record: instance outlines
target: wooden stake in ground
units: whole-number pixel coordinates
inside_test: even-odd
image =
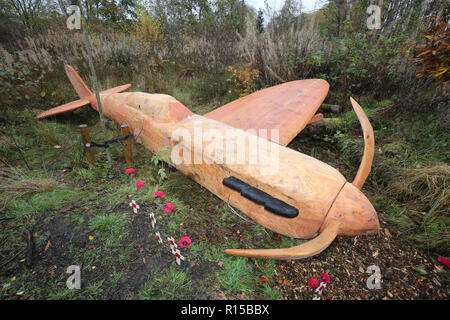
[[[91,166],[95,166],[95,156],[90,145],[91,141],[87,125],[83,124],[79,126],[82,138],[83,144],[85,148],[88,161]]]
[[[82,29],[83,30],[83,34],[85,38],[85,43],[88,55],[88,62],[92,77],[93,81],[93,90],[95,94],[99,114],[103,133],[106,140],[108,139],[108,135],[105,123],[105,118],[103,114],[99,92],[98,83],[92,57],[92,49],[90,44],[90,40],[87,31],[88,24],[86,20]],[[108,163],[111,166],[112,161],[110,152],[108,148],[106,148],[106,152]],[[81,1],[79,1],[80,11],[83,20],[83,11]]]
[[[127,165],[129,168],[133,167],[132,153],[131,144],[131,140],[129,136],[129,130],[128,125],[121,125],[122,135],[123,137],[127,137],[128,135],[128,138],[123,141],[123,146],[124,148]]]

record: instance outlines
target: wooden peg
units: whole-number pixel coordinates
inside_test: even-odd
[[[95,156],[90,145],[91,141],[87,125],[83,124],[79,126],[81,134],[84,147],[86,151],[86,155],[90,166],[95,166]]]
[[[123,145],[125,153],[126,161],[129,168],[133,167],[132,153],[131,142],[131,137],[129,137],[129,130],[128,125],[121,125],[122,135],[124,137],[128,136],[128,138],[123,141]]]

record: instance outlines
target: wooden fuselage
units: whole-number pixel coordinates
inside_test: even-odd
[[[158,153],[163,147],[168,147],[179,156],[191,160],[173,164],[177,169],[203,186],[223,200],[244,213],[256,222],[269,229],[287,236],[304,239],[312,238],[323,229],[329,219],[336,218],[344,222],[338,234],[345,235],[358,235],[377,231],[379,227],[377,215],[369,200],[334,168],[314,158],[218,121],[194,114],[174,98],[168,95],[134,92],[101,95],[103,111],[105,115],[120,124],[127,124],[138,143],[142,144],[153,153]],[[265,210],[264,207],[244,197],[238,192],[223,185],[222,180],[231,176],[235,177],[298,209],[300,213],[294,218],[286,218]],[[236,141],[246,141],[244,149],[235,149],[236,159],[241,151],[239,160],[232,163],[225,161],[226,156],[221,157],[223,161],[217,161],[220,155],[226,154],[225,145],[226,140],[232,144]],[[250,156],[249,148],[252,143],[267,146],[266,152],[258,154],[257,163]],[[199,127],[202,131],[199,149],[196,144],[199,134]],[[214,140],[222,136],[225,140]],[[195,161],[196,156],[203,161]],[[205,132],[209,132],[207,139]]]

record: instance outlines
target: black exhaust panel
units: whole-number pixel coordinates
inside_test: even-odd
[[[252,186],[237,178],[233,176],[223,179],[223,184],[233,190],[240,192],[242,196],[260,205],[263,205],[265,210],[269,211],[280,216],[288,218],[292,218],[297,217],[299,213],[298,209],[292,206],[281,200],[277,199],[273,197],[261,190]]]

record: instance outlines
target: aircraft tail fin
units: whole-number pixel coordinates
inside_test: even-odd
[[[65,70],[69,80],[77,93],[79,95],[80,99],[48,110],[36,116],[37,119],[39,119],[47,117],[74,110],[89,104],[96,110],[98,110],[97,105],[96,97],[89,89],[76,71],[70,65],[66,65]],[[124,85],[108,89],[99,93],[102,95],[117,93],[127,90],[132,85],[130,84]]]

